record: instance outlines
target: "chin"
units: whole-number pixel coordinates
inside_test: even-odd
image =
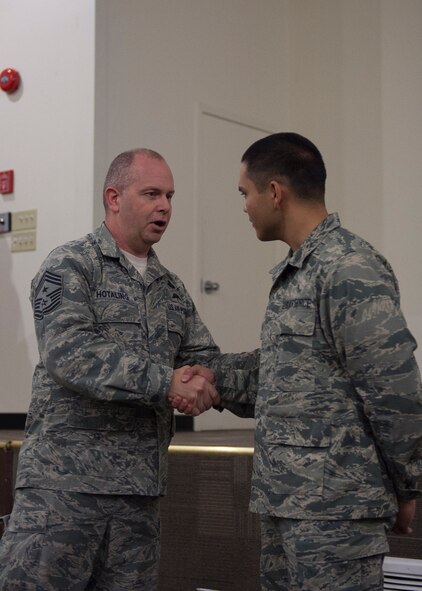
[[[271,238],[269,236],[262,232],[256,231],[256,235],[259,240],[264,242],[267,241],[271,240]]]

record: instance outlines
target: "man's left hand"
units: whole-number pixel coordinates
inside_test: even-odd
[[[411,535],[413,532],[411,525],[414,519],[416,510],[416,500],[403,500],[398,502],[399,509],[397,514],[396,521],[392,529],[394,533],[402,535]]]

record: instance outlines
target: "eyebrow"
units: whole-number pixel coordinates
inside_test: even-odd
[[[142,189],[141,188],[141,192],[152,191],[159,192],[163,192],[163,189],[159,187],[154,185],[149,185],[151,186],[147,186]],[[170,194],[173,195],[175,194],[175,189],[172,189],[168,191],[165,191],[165,194],[168,195]]]

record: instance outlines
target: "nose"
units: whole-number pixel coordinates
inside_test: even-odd
[[[171,203],[168,197],[164,194],[163,194],[160,199],[158,205],[158,210],[165,213],[169,212],[171,209]]]

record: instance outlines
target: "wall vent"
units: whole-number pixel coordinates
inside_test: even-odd
[[[422,591],[422,560],[398,558],[387,556],[384,561],[384,591]]]

